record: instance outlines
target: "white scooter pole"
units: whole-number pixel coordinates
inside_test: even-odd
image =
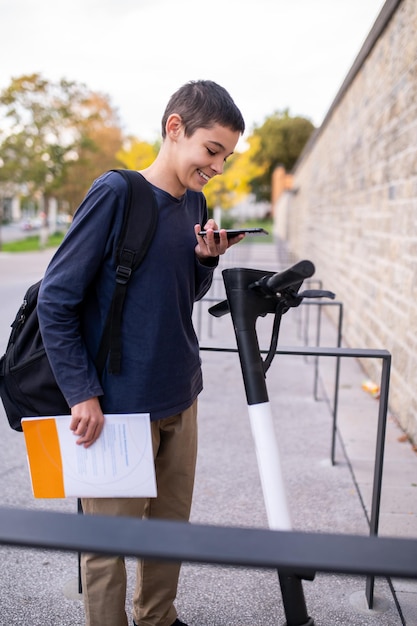
[[[272,530],[291,530],[291,522],[281,465],[280,454],[274,429],[270,402],[265,402],[260,404],[248,405],[250,423],[254,441],[258,466],[269,526]]]

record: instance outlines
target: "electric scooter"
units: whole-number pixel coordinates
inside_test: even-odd
[[[298,292],[305,278],[311,277],[316,269],[311,261],[303,260],[286,270],[278,273],[264,272],[260,270],[243,268],[232,268],[223,270],[222,274],[225,286],[227,299],[211,307],[208,311],[217,318],[230,312],[232,317],[248,406],[249,417],[255,448],[263,495],[270,529],[281,530],[292,530],[280,459],[280,455],[274,430],[272,415],[266,384],[266,373],[270,366],[276,352],[281,318],[290,308],[299,306],[305,298],[336,297],[332,292],[314,289]],[[286,619],[286,626],[314,626],[314,620],[308,616],[302,584],[302,580],[313,580],[316,572],[287,572],[279,571],[278,573]],[[262,358],[257,337],[256,324],[257,318],[270,313],[275,315],[270,346],[264,361]]]

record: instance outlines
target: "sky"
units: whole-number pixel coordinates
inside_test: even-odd
[[[119,115],[124,132],[150,142],[160,138],[160,121],[169,98],[180,86],[190,80],[207,79],[216,81],[229,91],[245,118],[248,134],[274,112],[288,109],[291,115],[307,117],[316,127],[321,124],[337,93],[384,4],[384,0],[214,0],[207,2],[192,0],[73,0],[69,3],[58,0],[0,0],[0,91],[8,86],[12,78],[39,72],[46,80],[57,81],[63,78],[86,84],[90,90],[106,94]]]

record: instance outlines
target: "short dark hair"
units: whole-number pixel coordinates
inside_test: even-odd
[[[190,81],[177,90],[171,97],[165,110],[162,120],[162,138],[166,137],[166,123],[169,116],[174,113],[180,115],[183,123],[185,135],[189,137],[199,128],[211,128],[215,123],[243,134],[245,127],[243,116],[228,92],[224,88],[212,81],[206,80]]]

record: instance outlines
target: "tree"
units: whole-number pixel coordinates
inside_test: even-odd
[[[271,116],[267,118],[261,127],[255,128],[253,135],[259,139],[257,149],[253,156],[254,162],[262,169],[262,174],[251,179],[251,188],[258,200],[270,200],[271,192],[271,181],[273,170],[279,165],[283,165],[288,172],[292,169],[315,128],[313,124],[307,119],[302,117],[290,117],[288,110],[281,112],[276,112]]]
[[[72,86],[63,84],[61,88],[62,93],[66,92],[67,104],[48,83],[37,74],[12,79],[11,85],[0,94],[0,110],[2,114],[0,130],[1,147],[0,152],[2,167],[0,171],[0,180],[30,185],[32,191],[43,190],[58,176],[63,167],[65,151],[72,148],[70,139],[66,134],[69,115],[68,103]]]
[[[141,141],[134,137],[128,137],[124,142],[121,150],[117,153],[117,157],[124,167],[129,169],[140,170],[147,168],[155,159],[158,153],[160,147],[158,143],[153,144],[153,145],[143,141]]]
[[[55,83],[44,79],[39,73],[12,79],[10,85],[0,93],[0,182],[5,181],[25,186],[29,195],[47,200],[51,195],[69,201],[73,210],[93,178],[104,170],[117,165],[116,154],[122,143],[122,135],[116,114],[106,96],[90,92],[85,85],[63,80]]]
[[[89,93],[83,104],[83,113],[77,121],[76,132],[78,137],[77,146],[67,157],[67,166],[64,178],[53,191],[57,198],[68,203],[71,214],[77,208],[93,180],[109,169],[121,167],[122,163],[118,157],[119,152],[123,143],[123,137],[117,115],[106,96],[95,93]]]

